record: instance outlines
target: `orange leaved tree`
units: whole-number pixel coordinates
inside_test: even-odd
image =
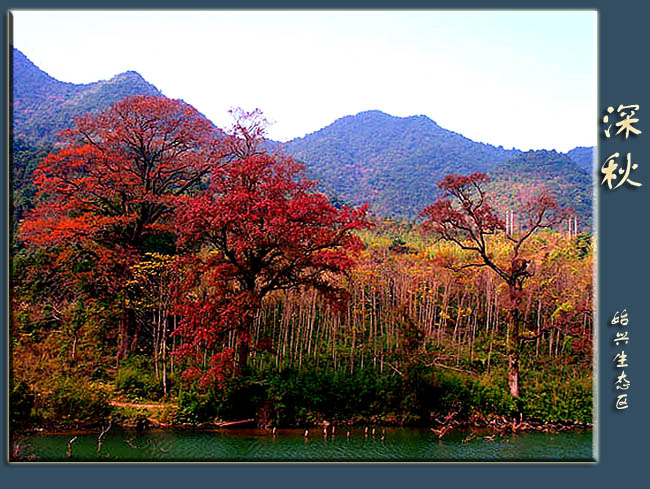
[[[508,341],[506,346],[508,359],[508,381],[510,394],[514,397],[519,397],[519,362],[521,341],[532,337],[522,334],[523,319],[522,306],[523,290],[526,279],[532,276],[531,259],[524,256],[524,244],[536,230],[553,227],[564,219],[565,211],[560,208],[554,198],[543,190],[533,194],[523,203],[521,213],[523,220],[520,231],[506,230],[505,223],[491,206],[485,193],[484,186],[490,180],[486,174],[476,173],[468,176],[458,175],[447,175],[438,185],[444,194],[435,202],[421,212],[425,218],[424,229],[433,233],[443,240],[454,243],[470,255],[471,262],[449,267],[457,271],[467,268],[478,267],[488,267],[507,284],[509,294],[508,317]],[[490,236],[504,232],[510,247],[507,262],[498,262],[490,248]]]

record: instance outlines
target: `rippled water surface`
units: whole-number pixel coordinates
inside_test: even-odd
[[[473,435],[468,432],[449,433],[441,441],[431,430],[419,429],[378,428],[374,436],[371,431],[365,436],[363,429],[353,429],[348,437],[344,428],[337,430],[334,436],[323,437],[322,431],[313,429],[305,439],[304,430],[278,430],[275,436],[268,431],[240,429],[209,431],[175,430],[152,430],[140,435],[133,431],[114,428],[104,437],[100,458],[97,454],[97,433],[37,434],[19,441],[23,453],[35,455],[39,461],[196,461],[456,461],[592,461],[592,431],[552,434],[536,432],[492,437],[489,433]],[[79,438],[72,444],[72,458],[66,458],[67,443],[75,434]]]

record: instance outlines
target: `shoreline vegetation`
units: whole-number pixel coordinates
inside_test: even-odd
[[[441,439],[451,431],[467,430],[495,434],[521,433],[530,432],[558,433],[566,431],[582,431],[594,429],[592,423],[569,420],[545,421],[524,421],[515,417],[509,419],[504,416],[492,416],[487,419],[479,415],[463,420],[456,419],[456,411],[445,415],[434,416],[428,429],[437,435]],[[303,431],[302,427],[291,426],[285,427],[258,427],[254,418],[228,421],[209,421],[194,423],[178,423],[161,421],[157,413],[140,408],[137,417],[115,423],[111,422],[111,427],[140,431],[173,429],[180,430],[218,431],[223,429],[234,430],[241,428],[272,433],[276,430]],[[17,427],[13,435],[19,437],[36,433],[49,435],[64,434],[98,434],[104,429],[99,422],[89,421],[85,423],[69,425],[44,425],[34,424]],[[334,427],[334,429],[359,429],[370,427],[377,429],[390,427],[395,428],[414,428],[427,429],[420,425],[403,425],[376,417],[360,418],[335,424],[327,422],[303,425],[310,429],[316,429],[318,433],[325,427]]]
[[[44,425],[23,423],[11,433],[11,460],[15,462],[38,461],[38,457],[32,453],[28,437],[35,435],[65,435],[72,438],[68,439],[66,457],[70,459],[73,453],[73,444],[81,436],[97,436],[97,453],[100,458],[103,438],[113,429],[127,430],[137,434],[148,432],[188,430],[194,432],[220,432],[235,436],[241,434],[250,435],[252,428],[257,435],[273,437],[304,432],[305,441],[311,437],[334,437],[335,433],[348,439],[351,435],[384,440],[387,428],[413,427],[429,431],[440,440],[455,432],[463,432],[462,444],[475,440],[484,440],[499,443],[510,435],[536,432],[551,434],[566,432],[591,431],[594,427],[590,422],[569,420],[524,420],[522,413],[511,418],[501,415],[484,416],[474,409],[469,416],[462,417],[457,410],[441,414],[431,413],[428,422],[407,423],[390,416],[359,416],[346,420],[330,421],[321,417],[305,423],[281,426],[272,425],[260,426],[258,419],[254,418],[227,421],[216,419],[209,421],[189,422],[179,421],[177,404],[169,403],[134,402],[111,400],[107,403],[112,408],[106,425],[106,420],[64,424],[48,423]]]
[[[401,222],[369,215],[366,207],[354,208],[319,192],[304,177],[304,167],[287,156],[265,153],[263,114],[234,111],[233,132],[224,136],[188,105],[161,97],[139,96],[123,100],[101,114],[79,118],[55,154],[34,156],[34,191],[17,226],[12,245],[10,429],[16,434],[29,429],[100,428],[98,444],[112,426],[132,426],[141,431],[156,426],[228,427],[247,420],[264,430],[337,426],[418,426],[443,437],[451,430],[463,427],[485,428],[496,433],[590,429],[592,421],[593,331],[592,276],[595,240],[546,189],[531,188],[521,197],[521,210],[502,212],[487,191],[487,174],[448,175],[439,184],[439,198],[422,212],[422,222]]]
[[[311,429],[331,426],[346,427],[416,427],[429,429],[441,438],[450,430],[467,429],[485,429],[497,434],[539,431],[551,433],[592,428],[592,394],[585,382],[570,382],[551,388],[551,397],[545,392],[546,384],[539,384],[536,391],[523,390],[519,399],[512,399],[504,383],[505,373],[498,370],[488,375],[479,376],[461,372],[411,366],[407,380],[392,370],[380,373],[371,369],[360,371],[355,375],[286,369],[282,372],[264,372],[235,379],[218,395],[202,392],[182,384],[178,385],[178,396],[161,397],[146,386],[133,387],[133,378],[117,387],[105,384],[85,386],[66,384],[66,392],[44,392],[45,402],[35,402],[28,398],[37,407],[17,419],[16,410],[21,402],[12,403],[13,426],[15,434],[34,432],[66,433],[81,430],[97,431],[108,425],[144,431],[151,429],[212,429],[244,427],[270,431],[274,429]],[[529,372],[524,380],[535,377]],[[17,390],[26,392],[22,383]]]
[[[185,431],[208,433],[226,433],[231,436],[245,435],[276,437],[286,435],[299,436],[302,432],[305,439],[312,438],[334,439],[336,433],[339,437],[362,436],[367,439],[385,440],[387,428],[417,428],[429,431],[441,441],[455,432],[463,433],[462,444],[475,440],[484,440],[490,442],[507,442],[510,435],[536,432],[550,434],[592,431],[592,423],[574,421],[524,420],[520,412],[519,418],[493,415],[487,418],[475,412],[466,418],[460,418],[458,411],[436,415],[432,413],[428,424],[417,423],[405,425],[393,419],[374,416],[342,420],[335,423],[325,420],[304,424],[300,427],[294,426],[260,426],[255,418],[227,421],[217,420],[189,423],[170,420],[164,416],[178,411],[173,403],[153,403],[109,401],[113,410],[107,425],[91,421],[82,424],[66,425],[50,424],[46,426],[24,425],[11,434],[11,461],[16,462],[39,461],[38,456],[33,453],[29,440],[32,435],[68,436],[66,458],[71,459],[73,455],[73,444],[82,436],[97,438],[97,457],[101,456],[103,438],[113,429],[125,430],[138,436],[146,432]],[[129,439],[125,439],[125,443],[134,448]]]

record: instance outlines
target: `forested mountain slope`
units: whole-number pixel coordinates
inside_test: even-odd
[[[55,142],[57,134],[63,129],[71,127],[75,118],[89,112],[98,112],[129,96],[140,95],[161,95],[160,91],[134,71],[129,71],[115,76],[110,79],[87,84],[74,84],[56,80],[33,64],[23,53],[14,48],[12,52],[13,62],[13,123],[14,137],[18,137],[35,146],[42,146]]]
[[[354,204],[370,203],[373,211],[379,215],[408,219],[417,216],[421,209],[432,202],[438,193],[437,182],[448,173],[464,173],[487,170],[498,164],[511,158],[520,152],[471,141],[459,134],[444,129],[426,116],[395,117],[379,111],[368,111],[339,119],[328,126],[304,137],[292,140],[285,145],[286,151],[297,159],[306,163],[312,176],[320,181],[324,190],[347,202]]]

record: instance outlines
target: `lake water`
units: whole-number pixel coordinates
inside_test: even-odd
[[[226,429],[211,431],[187,430],[150,430],[142,434],[126,429],[112,428],[103,439],[101,457],[97,457],[97,432],[54,434],[35,434],[19,440],[22,453],[35,455],[39,461],[58,461],[89,462],[105,461],[122,462],[152,461],[161,462],[272,461],[380,461],[385,462],[434,461],[593,461],[592,431],[567,432],[552,434],[537,432],[491,437],[490,432],[473,435],[468,432],[450,432],[441,441],[432,431],[424,429],[378,428],[373,437],[371,429],[366,436],[363,429],[355,428],[347,437],[345,428],[338,428],[335,434],[324,437],[321,430],[312,429],[306,439],[303,430],[278,430],[275,436],[269,431],[246,429]],[[72,444],[72,458],[66,458],[67,443],[75,434],[79,438]]]

